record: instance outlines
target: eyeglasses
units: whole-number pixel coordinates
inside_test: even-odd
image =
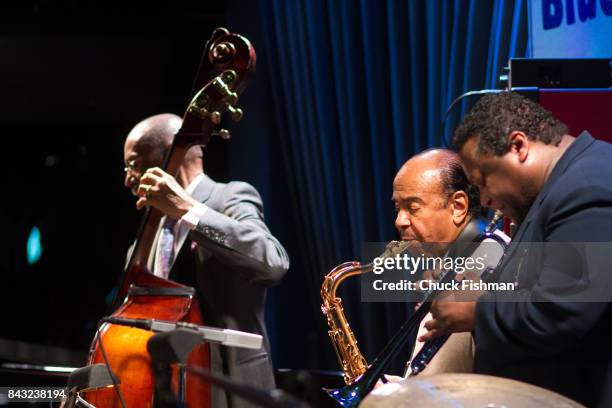
[[[124,170],[125,174],[138,174],[142,175],[147,169],[152,167],[159,166],[160,160],[158,161],[154,158],[142,156],[138,156],[124,162]]]
[[[127,175],[127,173],[132,173],[136,171],[136,160],[134,159],[130,160],[128,160],[128,161],[123,164],[125,164],[124,171]]]

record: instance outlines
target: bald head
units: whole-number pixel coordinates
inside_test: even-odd
[[[125,178],[124,185],[135,192],[138,185],[138,180],[148,168],[161,166],[166,155],[173,141],[175,135],[179,130],[182,124],[182,120],[179,116],[169,113],[165,113],[149,117],[141,121],[129,132],[124,145],[124,158],[128,171]],[[193,174],[199,174],[202,170],[202,151],[200,146],[194,146],[185,154],[179,173],[186,180],[191,179]]]
[[[446,189],[445,182],[454,169],[461,169],[461,163],[458,155],[452,151],[445,149],[429,149],[414,156],[403,164],[397,174],[395,180],[401,180],[407,177],[413,176],[414,182],[429,191],[443,193]]]
[[[131,130],[126,139],[126,146],[129,144],[137,148],[142,152],[149,151],[156,151],[162,155],[167,151],[171,144],[174,136],[180,128],[182,122],[181,118],[174,114],[165,113],[152,116],[145,119],[140,122]]]
[[[466,176],[461,166],[460,158],[457,153],[447,149],[437,148],[433,148],[424,151],[414,156],[410,159],[401,167],[396,176],[396,180],[405,178],[410,174],[415,176],[415,182],[419,184],[423,189],[440,193],[448,197],[458,190],[465,190],[469,188],[468,195],[475,200],[471,209],[476,209],[478,202],[478,198],[475,194],[476,190],[470,187]]]
[[[403,240],[414,240],[430,243],[446,243],[454,241],[469,219],[471,213],[478,203],[477,199],[473,201],[471,195],[475,189],[470,189],[458,155],[450,150],[437,148],[427,150],[412,157],[399,170],[394,180],[393,187],[393,200],[398,213],[395,224]]]

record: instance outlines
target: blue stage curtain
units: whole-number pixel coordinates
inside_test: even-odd
[[[257,47],[259,69],[254,81],[259,81],[259,97],[250,96],[258,117],[240,127],[254,141],[246,154],[243,146],[233,148],[233,174],[245,176],[263,192],[270,227],[284,240],[293,261],[286,283],[272,294],[268,311],[276,366],[339,368],[326,335],[327,328],[319,309],[319,289],[325,273],[341,262],[360,258],[363,242],[396,240],[391,192],[395,172],[410,156],[426,148],[446,144],[440,122],[452,100],[466,91],[499,87],[497,79],[508,58],[527,56],[527,1],[458,0],[398,1],[386,0],[259,0],[252,6],[230,2],[229,10],[234,32],[245,27]],[[340,293],[362,350],[370,362],[410,313],[412,304],[377,304],[360,302],[358,278],[342,286]],[[446,132],[448,138],[472,101],[463,101],[448,118]],[[399,358],[392,371],[399,373],[404,365]],[[262,140],[275,146],[262,147]],[[253,157],[266,157],[255,163]]]

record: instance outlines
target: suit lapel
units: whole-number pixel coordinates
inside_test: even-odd
[[[515,265],[513,261],[513,257],[515,252],[520,245],[522,237],[523,237],[525,232],[528,228],[532,220],[528,219],[522,223],[512,238],[511,243],[503,257],[503,261],[499,267],[499,277],[501,281],[502,275],[506,275],[508,273],[513,273],[510,271],[505,271],[506,268],[511,265]]]
[[[213,190],[215,189],[216,183],[204,173],[202,180],[198,184],[192,193],[192,197],[201,203],[207,203],[212,196]],[[181,235],[176,243],[176,252],[175,261],[180,257],[181,253],[186,251],[191,252],[192,251],[183,248],[185,241],[188,241],[189,232],[188,232],[181,234]],[[184,226],[180,228],[188,228]]]
[[[201,181],[196,187],[193,193],[192,192],[192,197],[201,203],[206,203],[210,198],[212,194],[216,183],[210,178],[205,173]]]

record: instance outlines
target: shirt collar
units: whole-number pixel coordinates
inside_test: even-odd
[[[204,173],[201,173],[197,176],[196,176],[186,188],[185,190],[189,195],[193,195],[194,192],[196,188],[202,180],[204,177]]]

